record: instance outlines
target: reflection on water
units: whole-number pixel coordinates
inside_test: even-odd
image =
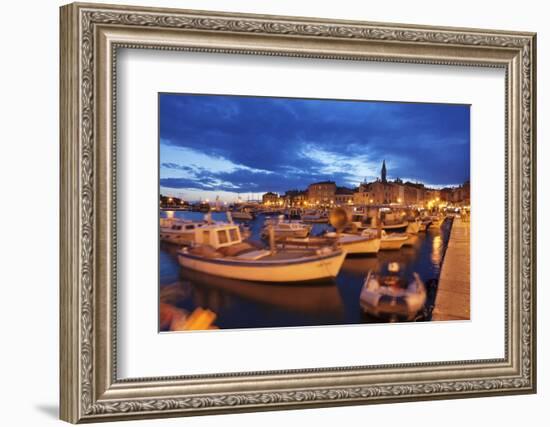
[[[432,243],[432,264],[440,265],[438,264],[440,264],[442,260],[443,246],[443,242],[441,236],[434,236]]]
[[[377,256],[367,257],[346,258],[338,277],[333,281],[311,285],[279,285],[249,282],[223,278],[181,268],[177,262],[176,253],[178,248],[172,245],[160,243],[160,302],[186,314],[195,313],[197,309],[209,311],[215,315],[215,326],[222,329],[345,324],[352,324],[376,321],[363,316],[359,304],[359,296],[366,273],[370,270],[386,273],[389,262],[399,262],[405,276],[411,278],[413,272],[418,272],[425,282],[439,277],[441,263],[447,243],[451,222],[445,222],[441,228],[430,229],[425,233],[420,233],[412,245],[397,251],[380,251]],[[250,225],[252,234],[251,239],[259,241],[265,215],[259,215]],[[203,218],[203,213],[176,211],[174,216],[188,219],[199,220]],[[314,224],[312,234],[318,234],[331,227],[325,224]],[[213,213],[213,220],[226,220],[225,213]],[[161,323],[161,330],[171,330],[168,326]]]

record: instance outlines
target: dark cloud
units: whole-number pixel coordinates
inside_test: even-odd
[[[281,193],[291,189],[305,189],[308,183],[325,180],[330,178],[340,182],[346,182],[349,178],[348,174],[342,173],[335,174],[329,177],[322,174],[302,174],[298,173],[287,175],[276,175],[272,173],[266,173],[248,170],[249,169],[237,169],[230,172],[210,172],[203,170],[199,172],[193,172],[182,178],[160,178],[160,184],[163,188],[180,189],[184,188],[211,191],[213,190],[239,193],[256,192],[264,192],[271,191]]]
[[[250,185],[250,191],[268,184],[272,187],[291,185],[283,188],[302,188],[315,179],[342,179],[346,182],[356,182],[364,177],[350,176],[350,168],[345,167],[341,172],[325,174],[327,164],[314,156],[308,157],[308,148],[316,147],[331,155],[347,158],[352,162],[362,156],[377,164],[386,159],[391,177],[405,177],[433,184],[461,183],[470,177],[470,114],[468,106],[458,105],[338,101],[226,96],[161,94],[160,99],[160,136],[164,143],[195,150],[211,156],[226,159],[241,167],[229,173],[202,170],[200,165],[161,164],[164,169],[175,169],[202,177],[226,182],[240,188]],[[255,174],[246,168],[267,170],[274,174]],[[178,186],[173,188],[186,188],[183,181]]]

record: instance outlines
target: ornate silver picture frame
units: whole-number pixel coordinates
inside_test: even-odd
[[[72,423],[267,410],[529,393],[536,392],[536,170],[536,99],[536,36],[532,33],[361,22],[89,4],[72,4],[61,7],[60,120],[61,149],[60,262],[60,348],[61,418]],[[504,296],[504,357],[499,359],[335,367],[149,378],[120,379],[117,374],[117,232],[116,70],[117,52],[120,48],[164,50],[327,59],[502,68],[505,73],[505,140],[502,145],[505,152],[505,201]]]

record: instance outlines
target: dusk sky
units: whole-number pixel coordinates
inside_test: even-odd
[[[459,185],[470,178],[470,107],[461,105],[324,100],[207,95],[159,94],[160,155],[160,185],[162,194],[180,197],[193,201],[202,199],[232,201],[240,194],[243,199],[256,198],[268,191],[282,193],[291,189],[307,189],[308,184],[324,180],[334,180],[338,186],[354,187],[364,180],[371,181],[379,177],[382,161],[386,161],[389,179],[399,178],[438,187]]]

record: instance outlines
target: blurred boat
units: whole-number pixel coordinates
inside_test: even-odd
[[[261,235],[262,238],[267,238],[269,234],[268,230],[270,226],[273,227],[276,239],[289,237],[304,238],[310,234],[312,227],[311,225],[303,223],[299,221],[289,221],[285,220],[283,215],[276,219],[270,218],[265,220]]]
[[[388,233],[382,229],[381,237],[380,250],[398,250],[408,241],[409,237],[406,233]],[[365,232],[371,230],[366,230]]]
[[[304,282],[328,279],[336,277],[341,267],[345,257],[345,251],[338,248],[326,246],[314,249],[306,248],[293,249],[287,248],[279,250],[275,248],[274,236],[269,240],[273,242],[269,249],[258,247],[242,241],[239,227],[235,224],[225,223],[213,223],[203,227],[196,237],[195,245],[190,248],[183,248],[177,253],[180,266],[218,276],[250,281],[286,283]]]
[[[378,253],[380,249],[380,239],[373,235],[364,236],[353,234],[329,232],[321,236],[317,236],[304,238],[289,238],[277,240],[277,244],[281,247],[286,248],[294,248],[305,247],[309,248],[327,246],[337,246],[346,252],[347,255],[369,255]]]
[[[419,230],[420,232],[421,225],[421,221],[417,219],[409,221],[406,230],[406,232],[410,234],[418,234]]]
[[[348,255],[369,255],[378,253],[381,247],[381,239],[379,238],[373,233],[358,235],[343,233],[330,232],[325,234],[326,237],[335,238],[338,245],[345,250]]]
[[[254,219],[254,214],[248,209],[238,209],[240,210],[235,210],[231,212],[232,219],[239,220],[249,221]]]
[[[160,228],[159,230],[160,240],[169,243],[181,245],[189,245],[194,242],[196,230],[207,224],[203,221],[192,221],[174,217],[170,218],[160,218]]]
[[[403,216],[397,212],[384,212],[381,221],[381,228],[385,231],[389,233],[401,233],[406,232],[409,224],[408,222],[403,220]]]
[[[363,285],[360,295],[360,305],[364,312],[370,315],[380,318],[394,321],[405,320],[414,320],[417,315],[422,309],[426,301],[427,294],[425,286],[417,273],[413,273],[413,280],[407,284],[405,280],[397,275],[398,267],[396,272],[395,262],[389,265],[390,274],[383,276],[369,271]]]
[[[305,212],[301,215],[301,219],[303,222],[316,223],[325,223],[329,222],[329,218],[327,213],[326,212],[322,212],[315,210],[310,210]]]

